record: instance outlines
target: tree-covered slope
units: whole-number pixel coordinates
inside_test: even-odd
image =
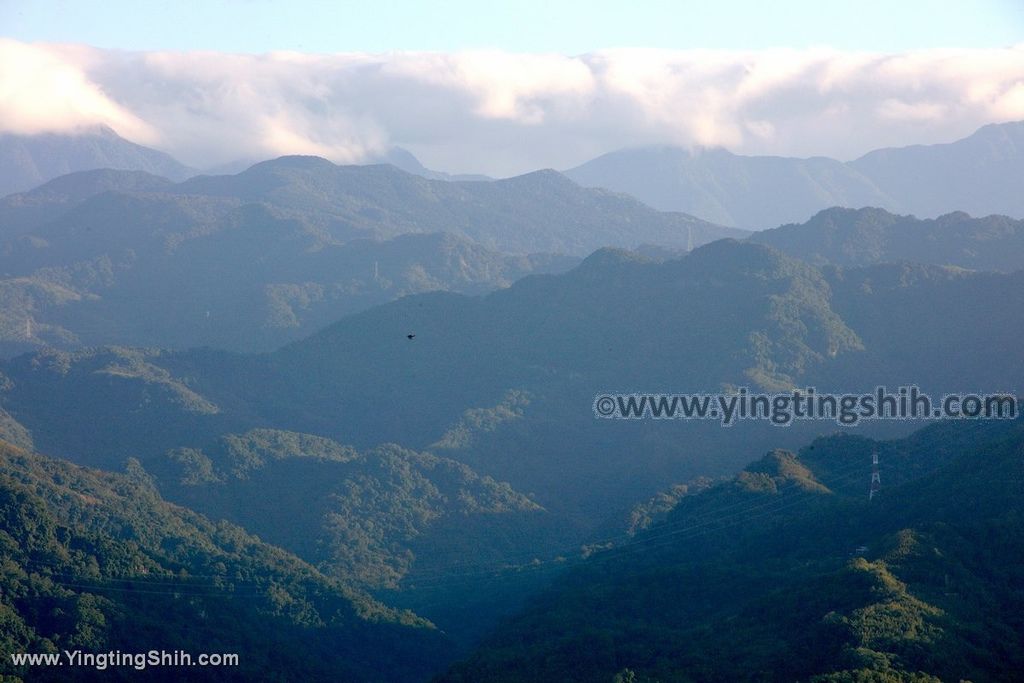
[[[494,182],[445,182],[412,175],[389,165],[339,166],[321,158],[292,156],[264,162],[234,176],[200,176],[176,186],[176,193],[263,202],[299,216],[313,217],[339,237],[367,236],[390,237],[403,233],[447,231],[467,237],[492,249],[521,253],[544,251],[583,255],[603,246],[627,247],[649,242],[693,247],[724,236],[738,236],[743,232],[722,227],[679,213],[659,212],[629,196],[581,187],[556,171],[544,170]]]
[[[226,519],[312,563],[326,575],[371,592],[387,603],[409,606],[463,645],[494,625],[497,615],[513,610],[542,577],[520,577],[515,569],[529,560],[563,550],[578,541],[578,531],[518,491],[451,459],[390,444],[360,451],[319,436],[257,428],[244,434],[228,434],[199,447],[177,448],[142,463],[164,497],[216,519]],[[476,576],[481,567],[487,570],[481,578]]]
[[[685,258],[654,263],[624,252],[600,251],[568,274],[527,278],[506,289],[480,298],[440,293],[405,298],[346,318],[321,332],[269,355],[246,356],[209,351],[174,352],[102,349],[75,354],[49,352],[19,357],[1,366],[10,380],[0,396],[3,408],[30,433],[38,448],[98,466],[119,467],[127,456],[156,457],[175,447],[203,447],[223,434],[270,428],[317,434],[366,450],[387,442],[453,459],[531,494],[549,511],[559,509],[584,526],[595,523],[594,515],[620,513],[674,481],[726,473],[742,464],[752,438],[793,448],[820,433],[823,424],[804,421],[782,430],[765,422],[748,421],[723,430],[717,421],[595,420],[591,405],[600,391],[713,393],[729,386],[774,391],[810,386],[826,391],[859,393],[914,384],[938,397],[948,392],[1020,391],[1024,378],[1019,341],[1024,301],[1008,294],[1020,288],[1024,274],[975,273],[933,266],[883,265],[852,269],[818,269],[758,244],[723,241],[697,249]],[[873,428],[904,429],[908,426],[891,423]]]
[[[951,213],[932,220],[920,220],[910,216],[895,215],[881,209],[848,209],[834,208],[820,212],[804,223],[787,225],[753,234],[751,241],[771,246],[790,255],[817,265],[862,266],[887,262],[909,262],[953,266],[975,270],[1010,272],[1024,268],[1024,221],[997,215],[974,219],[962,212]]]
[[[446,641],[430,624],[410,613],[395,611],[325,575],[290,554],[261,542],[234,525],[211,522],[198,514],[162,501],[142,469],[133,465],[125,476],[84,469],[0,443],[0,606],[4,657],[0,671],[33,680],[95,680],[94,668],[16,669],[7,655],[18,652],[50,652],[79,649],[85,652],[183,650],[192,653],[238,653],[239,667],[187,671],[190,680],[354,680],[404,681],[424,677],[446,657]],[[165,669],[148,672],[156,680],[180,680],[185,672]],[[111,680],[131,680],[138,673],[129,668],[108,671]]]
[[[1022,666],[1021,575],[1024,433],[1019,422],[1013,425],[943,424],[905,440],[886,442],[839,436],[817,440],[797,454],[774,451],[729,481],[682,499],[664,520],[625,545],[594,555],[504,626],[474,654],[443,677],[443,681],[598,680],[673,681],[862,681],[1015,680]],[[867,499],[871,452],[880,452],[883,488],[873,501]]]
[[[528,274],[562,271],[578,263],[578,257],[598,247],[658,243],[688,249],[721,237],[745,234],[682,215],[658,212],[627,196],[581,188],[553,171],[493,182],[448,182],[411,175],[391,166],[338,166],[313,157],[287,157],[258,164],[234,176],[202,176],[177,184],[140,172],[92,171],[59,178],[35,190],[0,200],[0,352],[10,355],[44,345],[68,349],[107,344],[184,348],[204,345],[237,350],[267,350],[302,337],[350,313],[409,294],[442,289],[476,294],[503,287]]]
[[[389,444],[361,452],[323,437],[260,428],[244,434],[223,436],[205,448],[179,448],[145,464],[164,496],[216,519],[227,519],[255,532],[262,538],[297,553],[327,573],[368,589],[395,588],[422,559],[426,570],[457,569],[471,559],[462,551],[471,546],[478,561],[487,554],[487,545],[502,546],[501,537],[528,525],[542,526],[543,509],[522,494],[455,461]],[[543,546],[543,537],[530,538],[529,546]]]

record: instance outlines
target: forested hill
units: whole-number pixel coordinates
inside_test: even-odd
[[[743,386],[769,391],[804,386],[840,391],[872,391],[879,385],[916,384],[938,396],[953,391],[1019,391],[1023,384],[1020,339],[1024,300],[1007,294],[1020,288],[1024,273],[998,274],[907,264],[817,269],[764,246],[721,240],[676,260],[654,263],[625,252],[601,251],[567,274],[529,278],[482,298],[439,293],[410,297],[344,319],[317,334],[271,354],[246,356],[200,350],[178,353],[110,347],[73,354],[47,351],[2,363],[1,406],[35,438],[37,448],[95,466],[119,468],[126,457],[157,458],[174,447],[202,448],[222,435],[267,428],[321,435],[364,450],[389,442],[458,461],[536,497],[544,508],[585,506],[589,514],[608,514],[612,505],[630,505],[670,483],[702,474],[723,474],[749,458],[749,439],[782,439],[781,446],[793,447],[819,433],[821,424],[800,423],[786,429],[752,421],[723,431],[716,421],[595,421],[591,407],[596,393],[620,386],[635,391],[701,392]],[[502,405],[511,390],[524,399],[511,408]],[[461,421],[463,436],[445,437]]]
[[[801,224],[791,224],[755,233],[749,240],[772,246],[790,255],[816,265],[861,266],[883,263],[906,262],[952,266],[975,270],[1010,272],[1024,268],[1024,221],[998,215],[974,218],[963,212],[950,213],[931,220],[921,220],[911,216],[893,214],[878,208],[847,209],[833,208],[820,212]]]
[[[904,440],[881,442],[841,435],[817,440],[796,454],[775,450],[727,482],[682,499],[666,517],[626,546],[597,554],[561,580],[441,680],[451,682],[546,680],[573,681],[863,681],[1016,680],[1024,666],[1024,607],[1022,557],[1024,541],[1024,424],[951,423],[934,426]],[[867,496],[872,451],[880,453],[882,489],[872,501]]]
[[[238,653],[240,666],[187,672],[189,680],[256,681],[271,670],[279,681],[407,681],[426,678],[451,653],[447,640],[427,622],[410,613],[393,610],[325,576],[291,554],[268,545],[227,522],[214,523],[197,514],[163,501],[140,468],[131,464],[127,475],[107,474],[37,455],[0,442],[0,612],[3,620],[0,673],[30,680],[96,681],[97,672],[91,668],[14,669],[8,653],[80,650],[84,652],[182,650],[192,653]],[[182,670],[150,670],[144,680],[183,680]],[[139,673],[130,668],[107,670],[104,680],[138,680]]]
[[[528,274],[566,271],[592,250],[607,246],[634,247],[648,242],[689,249],[722,237],[740,237],[748,234],[676,213],[659,212],[628,196],[581,187],[553,170],[495,182],[448,182],[411,175],[391,166],[338,166],[316,157],[287,157],[261,163],[233,176],[202,176],[177,184],[140,172],[90,171],[59,178],[33,191],[0,199],[0,354],[10,356],[42,345],[68,349],[110,344],[180,348],[207,346],[245,351],[268,350],[307,335],[348,314],[410,294],[438,290],[478,293],[506,286]]]

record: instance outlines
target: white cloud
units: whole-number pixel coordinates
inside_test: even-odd
[[[447,170],[509,174],[541,167],[564,168],[611,149],[638,144],[725,145],[737,152],[852,157],[874,147],[955,139],[993,121],[1024,119],[1024,46],[993,50],[931,50],[897,54],[853,53],[830,49],[739,51],[621,49],[574,56],[476,51],[450,54],[414,53],[310,55],[288,52],[246,56],[208,52],[119,52],[80,46],[31,45],[0,39],[0,131],[67,130],[83,124],[106,123],[131,140],[157,145],[198,167],[288,153],[318,153],[340,162],[355,161],[394,144],[408,147],[428,164]]]
[[[935,102],[921,101],[910,103],[894,97],[883,101],[879,104],[878,113],[881,118],[893,120],[924,123],[942,120],[947,114],[949,108],[944,104]]]
[[[83,71],[82,65],[66,57],[59,52],[0,38],[0,131],[12,131],[21,133],[66,132],[103,123],[142,143],[155,143],[160,140],[156,130],[109,97],[100,85],[90,80]]]

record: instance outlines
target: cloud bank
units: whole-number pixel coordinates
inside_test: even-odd
[[[190,165],[206,168],[240,159],[256,159],[291,153],[321,154],[337,162],[357,162],[396,144],[410,149],[428,165],[445,170],[508,175],[541,167],[566,168],[615,148],[646,144],[724,146],[738,153],[852,158],[875,147],[956,139],[987,123],[1024,119],[1024,45],[995,50],[953,49],[890,54],[847,52],[830,49],[739,51],[616,49],[575,56],[478,51],[454,53],[329,54],[278,53],[241,55],[207,52],[124,52],[73,45],[40,45],[0,39],[0,131],[23,133],[70,130],[103,122],[130,139],[166,150]]]

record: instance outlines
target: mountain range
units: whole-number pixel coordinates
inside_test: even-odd
[[[948,143],[879,149],[847,162],[820,156],[807,158],[738,155],[721,148],[640,147],[613,151],[565,171],[565,175],[582,185],[626,193],[659,210],[686,213],[720,225],[759,230],[799,221],[832,206],[855,208],[871,206],[928,219],[959,211],[978,216],[998,214],[1024,219],[1024,128],[1024,121],[985,125],[968,137]],[[24,191],[69,172],[103,168],[143,171],[177,181],[198,174],[163,153],[131,143],[106,127],[72,134],[0,135],[0,195]],[[491,181],[483,175],[455,175],[429,169],[405,149],[394,147],[367,158],[365,164],[389,164],[418,176],[434,180]],[[256,162],[225,165],[217,173],[238,174]]]
[[[178,184],[139,172],[89,171],[62,177],[29,192],[0,199],[0,297],[5,303],[0,321],[1,348],[9,355],[44,344],[62,348],[107,344],[170,347],[211,346],[243,350],[267,350],[306,335],[344,315],[411,293],[443,289],[473,293],[502,287],[529,273],[562,271],[578,262],[577,256],[607,243],[628,246],[656,242],[687,248],[743,232],[715,226],[681,214],[656,212],[628,196],[581,188],[553,171],[495,182],[447,182],[412,176],[392,166],[338,166],[318,158],[288,157],[257,165],[235,176],[200,176]]]
[[[182,181],[196,172],[165,153],[126,140],[106,125],[65,133],[44,133],[29,135],[0,133],[0,197],[14,193],[27,191],[55,178],[74,172],[98,169],[134,170]]]
[[[820,212],[802,224],[790,224],[754,233],[748,241],[771,246],[792,256],[816,265],[861,266],[884,263],[911,262],[950,266],[979,271],[1012,272],[1024,268],[1024,221],[998,215],[975,219],[963,212],[956,212],[925,220],[872,208],[852,209],[832,208]]]
[[[86,469],[0,443],[0,607],[4,616],[0,638],[5,654],[21,652],[48,653],[75,650],[92,653],[157,651],[238,654],[239,666],[219,668],[217,680],[242,681],[265,678],[268,670],[286,671],[295,680],[335,681],[340,680],[390,681],[424,679],[453,653],[451,642],[428,622],[408,612],[388,608],[366,594],[318,572],[314,567],[226,522],[217,522],[162,500],[145,473],[135,466],[123,475]],[[98,671],[91,667],[17,667],[7,655],[0,662],[1,675],[33,680],[94,681]],[[116,681],[132,674],[165,681],[174,675],[157,669],[142,673],[110,666]]]
[[[565,274],[532,276],[483,297],[437,292],[411,296],[349,316],[314,335],[267,354],[248,355],[212,350],[168,351],[113,348],[27,354],[1,363],[6,437],[92,467],[121,470],[135,457],[165,498],[244,526],[343,580],[389,594],[389,601],[412,607],[447,631],[483,629],[512,603],[470,616],[453,614],[447,605],[481,604],[488,584],[473,584],[473,604],[460,557],[464,540],[487,572],[512,572],[535,559],[578,556],[596,536],[627,533],[633,506],[676,482],[727,475],[748,459],[751,442],[792,448],[839,424],[803,421],[786,428],[749,420],[724,430],[717,421],[596,420],[591,405],[599,391],[714,392],[739,387],[771,392],[812,385],[822,392],[858,393],[915,384],[935,396],[958,391],[1019,391],[1024,382],[1020,343],[1024,300],[1004,293],[1020,291],[1024,271],[1003,274],[915,264],[815,267],[763,245],[721,239],[677,259],[652,261],[627,251],[601,250]],[[873,434],[903,434],[914,424],[897,421],[846,429]]]
[[[865,681],[1015,680],[1024,664],[1020,557],[1024,547],[1021,513],[1024,509],[1024,425],[1020,422],[985,424],[969,421],[937,425],[904,439],[880,442],[845,434],[817,439],[797,453],[775,449],[728,480],[680,497],[668,513],[629,543],[598,552],[577,565],[438,681],[742,681],[766,680]],[[870,501],[867,492],[872,452],[879,455],[884,485]]]
[[[876,150],[848,163],[825,157],[740,156],[721,148],[685,148],[662,146],[626,149],[609,153],[564,172],[567,176],[585,186],[606,188],[630,194],[661,211],[682,211],[716,223],[755,230],[801,221],[823,209],[835,206],[857,208],[868,206],[929,218],[960,211],[977,216],[1001,214],[1024,219],[1024,122],[987,125],[968,137],[948,144],[922,145]]]
[[[813,386],[819,393],[859,394],[914,385],[931,394],[1021,392],[1024,385],[1024,222],[980,207],[1016,203],[1016,126],[1007,123],[950,146],[885,150],[851,163],[739,157],[720,151],[643,150],[589,169],[624,168],[636,191],[675,196],[725,218],[793,215],[754,233],[650,206],[624,193],[588,188],[550,169],[503,180],[455,177],[427,170],[403,150],[390,150],[380,164],[342,167],[315,157],[284,157],[218,176],[107,169],[74,172],[0,199],[0,639],[5,653],[169,649],[239,652],[243,664],[224,680],[513,681],[863,681],[1012,680],[1023,665],[1021,598],[1023,421],[981,420],[863,422],[796,420],[785,428],[763,420],[598,420],[594,397],[614,393],[788,392]],[[932,201],[915,181],[917,165],[931,166],[923,180],[967,208],[921,219],[886,201]],[[4,657],[0,677],[47,678]],[[882,489],[868,499],[872,453],[880,455]],[[968,185],[1004,173],[989,195]]]

